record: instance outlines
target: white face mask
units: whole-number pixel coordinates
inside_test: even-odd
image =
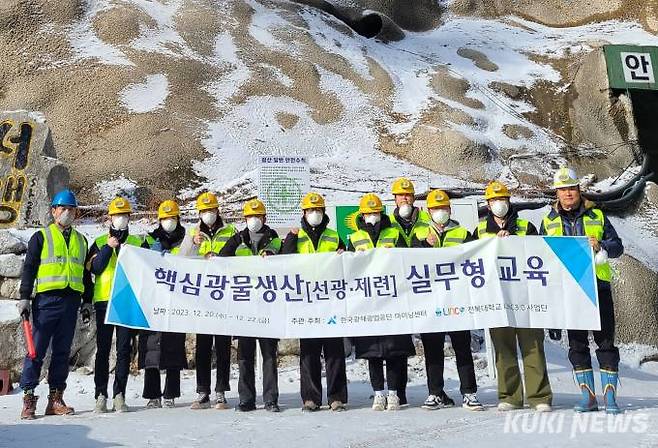
[[[261,230],[263,223],[261,219],[257,217],[250,217],[246,219],[247,225],[247,227],[250,231],[255,233]]]
[[[434,222],[441,225],[445,224],[450,218],[450,211],[442,209],[438,209],[438,210],[433,211],[431,215]]]
[[[176,229],[177,225],[177,220],[174,218],[166,218],[168,219],[164,219],[160,222],[162,227],[165,232],[170,233],[174,231]]]
[[[371,214],[364,216],[364,222],[371,225],[374,225],[380,222],[381,218],[380,214]]]
[[[311,211],[313,212],[308,212],[306,215],[306,220],[309,225],[313,227],[315,227],[321,224],[325,215],[322,212],[318,211]]]
[[[412,215],[413,211],[413,206],[410,205],[405,203],[405,204],[400,205],[398,209],[399,215],[403,218],[408,218]]]
[[[205,224],[210,227],[214,225],[217,220],[217,213],[214,211],[207,211],[202,213],[201,214],[201,221]]]
[[[125,215],[117,215],[119,216],[114,216],[111,218],[112,222],[112,227],[117,230],[123,230],[127,229],[129,222],[129,217]]]
[[[494,215],[499,218],[504,218],[507,214],[509,210],[509,205],[507,201],[496,201],[491,204],[491,210]]]
[[[71,210],[65,210],[60,214],[58,220],[57,218],[57,222],[63,227],[67,227],[70,226],[73,222],[75,218],[75,211]]]

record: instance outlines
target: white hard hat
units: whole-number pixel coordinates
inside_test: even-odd
[[[577,176],[574,170],[566,167],[562,167],[555,172],[553,182],[552,189],[558,189],[567,187],[578,186],[580,185],[580,181]]]

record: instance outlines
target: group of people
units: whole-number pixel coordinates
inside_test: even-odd
[[[621,256],[623,244],[605,214],[582,196],[575,171],[563,167],[555,173],[553,185],[558,198],[538,228],[520,217],[510,201],[510,192],[502,182],[492,181],[486,189],[487,212],[472,233],[451,217],[451,201],[446,191],[434,190],[427,195],[425,211],[415,205],[414,183],[403,177],[391,185],[396,207],[391,215],[386,214],[381,199],[372,192],[361,197],[355,229],[346,246],[329,222],[324,197],[311,191],[302,200],[300,228],[293,228],[283,240],[267,223],[266,207],[258,198],[247,201],[243,206],[244,230],[222,221],[217,196],[208,191],[197,198],[198,224],[187,230],[181,225],[179,205],[173,200],[164,201],[158,208],[158,227],[143,238],[130,232],[131,204],[119,196],[109,204],[110,232],[97,238],[89,249],[87,239],[73,227],[78,202],[69,190],[57,193],[52,202],[53,223],[35,233],[29,242],[20,290],[19,313],[25,318],[32,316],[36,356],[25,358],[20,384],[24,392],[21,419],[35,419],[38,396],[34,394],[48,346],[52,344],[52,355],[48,371],[49,392],[45,415],[69,415],[75,411],[63,401],[70,352],[78,315],[87,323],[95,312],[97,326],[95,372],[95,412],[108,412],[109,361],[112,339],[116,334],[116,358],[111,411],[127,412],[125,397],[135,330],[104,323],[119,252],[126,244],[186,256],[268,256],[368,250],[375,248],[438,248],[454,246],[481,238],[502,238],[512,235],[587,236],[596,256],[601,330],[593,332],[603,388],[603,403],[606,413],[620,413],[616,400],[619,354],[614,344],[615,328],[609,259]],[[491,332],[497,368],[499,411],[521,409],[525,403],[538,412],[551,412],[552,394],[544,351],[544,329],[525,328],[493,328]],[[350,338],[357,358],[366,359],[374,396],[372,409],[394,411],[407,404],[407,359],[416,354],[411,334]],[[300,339],[301,402],[303,411],[318,411],[323,404],[322,359],[325,363],[327,404],[332,411],[345,411],[348,398],[344,340],[340,338]],[[139,367],[145,369],[143,394],[148,408],[173,407],[180,394],[180,370],[187,367],[184,334],[144,331],[139,334]],[[429,394],[422,407],[431,410],[455,405],[444,389],[444,342],[447,334],[454,348],[463,407],[474,411],[485,409],[478,399],[470,331],[421,334]],[[226,392],[230,390],[231,336],[197,334],[195,359],[197,395],[191,409],[229,408]],[[262,353],[263,399],[265,410],[279,413],[277,359],[278,339],[238,337],[239,400],[235,409],[243,412],[256,410],[255,357],[257,342]],[[574,409],[579,412],[598,410],[587,331],[568,330],[569,355],[582,396]],[[216,360],[215,394],[211,398],[213,346]],[[561,340],[561,330],[550,329],[550,338]],[[164,386],[161,382],[161,370],[166,372]],[[519,367],[519,349],[524,379]]]

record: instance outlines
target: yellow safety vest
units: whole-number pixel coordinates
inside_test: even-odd
[[[402,226],[397,221],[393,212],[389,216],[393,228],[397,229],[405,241],[408,247],[411,247],[411,241],[415,235],[421,241],[426,239],[430,231],[431,215],[426,211],[420,209],[416,220],[408,236]]]
[[[211,252],[215,253],[219,253],[229,239],[237,233],[235,226],[231,224],[228,224],[215,233],[215,235],[211,238],[204,234],[204,240],[199,247],[198,254],[203,256]],[[199,232],[199,228],[192,228],[190,232],[193,238]]]
[[[44,241],[41,253],[41,258],[36,279],[36,292],[40,293],[48,291],[64,289],[68,287],[80,293],[84,292],[83,274],[85,261],[87,253],[87,243],[83,235],[72,228],[68,245],[62,233],[56,224],[52,224],[45,228],[41,229]]]
[[[599,209],[594,208],[587,211],[593,213],[594,217],[589,216],[589,212],[583,215],[583,224],[586,236],[590,237],[594,237],[599,241],[603,240],[604,228],[604,213]],[[549,215],[543,218],[543,226],[547,236],[564,236],[562,219],[559,213],[554,219],[550,219]],[[612,270],[610,265],[608,262],[595,266],[596,275],[599,280],[611,282],[612,276]]]
[[[442,247],[450,247],[459,245],[464,243],[468,235],[468,230],[462,226],[458,226],[445,230],[445,235],[442,243],[440,236],[437,231],[434,227],[430,227],[430,232],[434,233],[437,237],[437,241],[433,247],[437,248]]]
[[[299,230],[297,242],[297,252],[303,254],[321,252],[334,252],[338,249],[339,243],[339,234],[334,230],[326,228],[320,237],[318,243],[318,249],[315,248],[311,239],[306,232],[302,229]]]
[[[485,219],[479,222],[477,229],[478,234],[478,238],[488,238],[497,236],[497,233],[488,233],[486,229],[487,229],[487,220]],[[516,223],[517,229],[515,235],[520,236],[527,236],[529,221],[517,218]]]
[[[280,238],[275,238],[270,241],[266,247],[259,251],[258,255],[261,255],[266,252],[272,252],[276,254],[280,252],[282,242]],[[257,255],[252,252],[252,249],[243,242],[242,241],[236,250],[235,255],[238,256],[248,256]]]
[[[109,300],[118,258],[115,250],[113,248],[111,257],[104,271],[99,275],[95,276],[94,283],[94,287],[93,302],[105,302]],[[142,245],[143,240],[137,236],[129,235],[123,244],[138,247]],[[109,236],[106,234],[99,237],[94,241],[99,251],[106,245]]]
[[[381,230],[376,246],[378,248],[394,248],[400,236],[400,232],[397,228],[389,227]],[[375,247],[367,231],[363,230],[358,230],[348,236],[355,250],[358,251],[367,250],[375,248]]]

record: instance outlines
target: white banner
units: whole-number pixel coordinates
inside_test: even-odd
[[[592,251],[586,238],[533,236],[484,239],[450,248],[432,249],[377,249],[359,253],[295,255],[193,259],[127,246],[121,249],[106,323],[160,331],[282,338],[335,337],[419,333],[512,326],[517,327],[599,330],[600,322]]]

